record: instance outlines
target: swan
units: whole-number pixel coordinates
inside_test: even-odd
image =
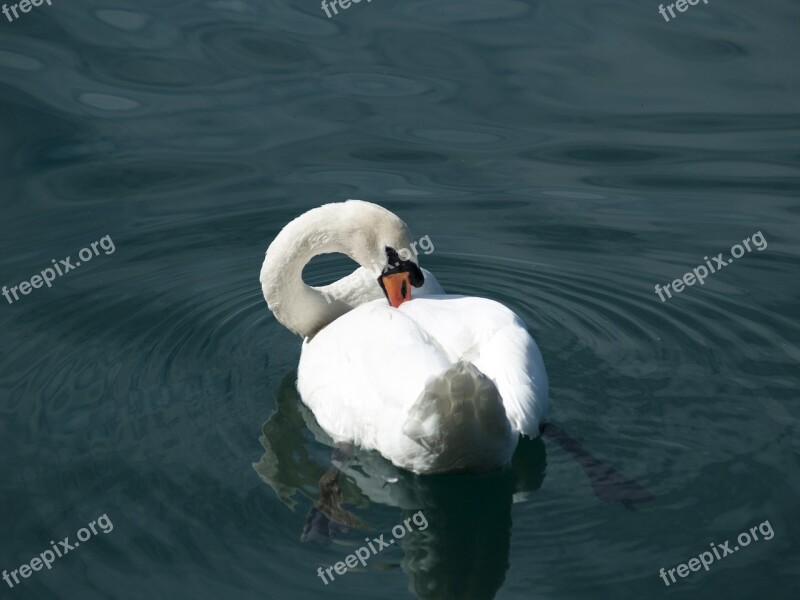
[[[491,299],[445,294],[434,275],[420,267],[408,226],[395,214],[372,202],[352,200],[315,207],[287,224],[270,244],[259,276],[266,304],[280,323],[303,338],[296,382],[300,398],[335,444],[354,445],[377,452],[398,467],[419,474],[454,472],[484,472],[507,467],[521,436],[538,437],[547,417],[548,381],[541,353],[520,318],[508,308]],[[331,284],[316,288],[303,282],[303,268],[316,254],[343,253],[360,265],[353,273]]]

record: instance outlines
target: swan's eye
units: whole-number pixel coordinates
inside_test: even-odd
[[[386,246],[385,251],[387,259],[387,264],[383,271],[383,275],[387,275],[399,273],[408,273],[410,277],[410,282],[413,287],[421,287],[424,283],[424,276],[418,265],[411,260],[405,260],[401,258],[396,250],[390,246]]]

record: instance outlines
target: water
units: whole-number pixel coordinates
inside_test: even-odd
[[[3,285],[14,286],[108,235],[116,247],[0,308],[0,569],[14,570],[104,514],[113,525],[13,588],[0,581],[1,597],[29,599],[472,598],[620,599],[665,596],[790,599],[800,591],[798,416],[798,140],[798,3],[774,0],[762,6],[741,0],[701,3],[665,23],[654,2],[388,1],[355,4],[328,20],[317,1],[115,2],[73,0],[34,7],[11,23],[0,17],[0,123],[2,127],[0,261]],[[523,445],[508,473],[423,479],[396,472],[376,457],[360,456],[341,490],[363,527],[338,534],[330,545],[300,540],[317,485],[332,459],[293,390],[300,341],[273,320],[256,281],[265,248],[285,223],[314,205],[353,197],[377,201],[406,219],[417,238],[429,234],[436,250],[421,259],[450,292],[487,296],[504,302],[525,320],[543,352],[551,381],[552,419],[587,452],[654,496],[630,509],[592,488],[590,460],[553,437]],[[326,586],[315,574],[420,510],[430,524]],[[768,243],[662,303],[654,291],[760,230]],[[774,533],[666,587],[659,574],[767,520]],[[321,257],[306,272],[315,283],[346,273],[344,262]]]

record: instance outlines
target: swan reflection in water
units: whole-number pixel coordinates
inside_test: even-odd
[[[399,469],[376,453],[336,448],[331,455],[332,441],[317,425],[311,412],[302,404],[295,386],[296,374],[292,372],[282,380],[277,397],[277,409],[263,426],[260,440],[266,451],[254,468],[285,505],[294,510],[303,497],[313,504],[300,539],[325,543],[338,534],[345,541],[353,540],[351,552],[365,544],[364,536],[385,534],[389,540],[391,528],[382,529],[371,526],[362,515],[371,502],[400,510],[390,523],[398,525],[421,510],[429,526],[421,529],[412,525],[412,532],[397,540],[404,554],[400,565],[409,578],[409,588],[417,598],[427,600],[491,600],[503,583],[509,564],[512,503],[539,489],[544,478],[546,463],[545,445],[542,439],[521,439],[509,469],[481,475],[418,475]],[[577,460],[589,479],[598,498],[605,501],[617,501],[631,509],[635,503],[652,499],[648,492],[612,468],[595,459],[559,427],[550,424],[543,433]],[[369,556],[366,568],[383,568],[394,554]],[[316,567],[330,565],[309,565],[309,576],[315,576]]]
[[[526,441],[516,452],[511,469],[484,475],[449,475],[419,476],[399,469],[376,453],[357,451],[347,459],[335,451],[331,460],[330,441],[301,402],[295,387],[295,374],[283,378],[278,394],[277,409],[263,426],[261,440],[266,452],[254,467],[259,475],[288,507],[295,508],[303,497],[315,504],[303,534],[304,539],[326,541],[326,537],[338,534],[343,537],[348,525],[360,530],[346,535],[353,538],[351,553],[364,544],[365,535],[391,537],[391,528],[375,528],[365,522],[366,507],[373,503],[399,509],[391,524],[401,523],[421,510],[429,526],[421,530],[411,521],[412,533],[396,541],[404,553],[400,565],[409,578],[409,588],[419,599],[491,599],[503,583],[509,563],[511,508],[514,494],[534,491],[541,486],[545,468],[545,452],[542,440]],[[331,470],[331,461],[341,472],[338,478],[341,496],[348,506],[338,506],[320,490],[320,482]],[[382,568],[395,554],[385,551],[368,558],[367,568]],[[317,565],[309,565],[309,576],[316,576]],[[330,520],[319,515],[320,511],[329,513]]]

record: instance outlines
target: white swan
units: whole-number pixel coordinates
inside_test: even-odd
[[[304,338],[298,370],[298,391],[320,425],[335,442],[346,442],[377,451],[395,465],[417,473],[463,471],[482,472],[508,465],[521,434],[536,438],[547,415],[548,380],[540,351],[522,322],[511,310],[493,300],[445,294],[430,272],[419,269],[407,225],[393,213],[375,204],[354,200],[314,208],[286,225],[268,248],[260,277],[264,296],[276,319]],[[361,265],[350,275],[328,286],[312,287],[302,282],[303,267],[317,254],[342,252]]]

